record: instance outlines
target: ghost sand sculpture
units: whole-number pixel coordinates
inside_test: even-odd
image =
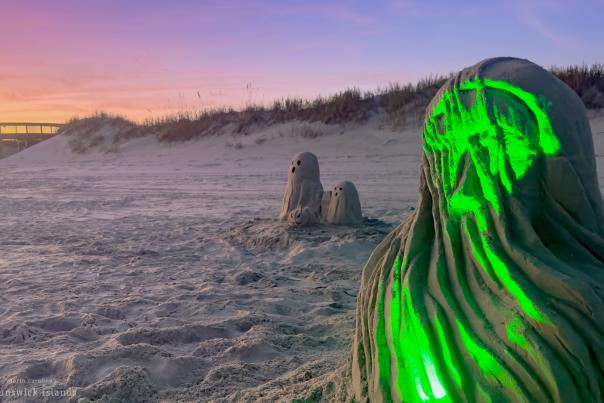
[[[318,223],[323,223],[341,225],[356,225],[362,223],[361,207],[357,190],[353,183],[349,181],[340,182],[335,186],[333,191],[324,192],[320,179],[320,171],[317,157],[309,152],[303,152],[295,155],[291,162],[288,175],[288,181],[284,192],[280,216],[280,220],[293,225],[306,225]]]
[[[295,155],[291,162],[288,175],[288,181],[284,192],[280,216],[280,221],[287,221],[292,224],[299,225],[306,225],[320,222],[321,218],[321,204],[323,193],[323,189],[320,179],[320,172],[318,160],[316,156],[309,152],[303,152]]]
[[[361,206],[358,193],[354,184],[349,181],[338,182],[331,192],[325,192],[322,207],[323,209],[322,214],[324,222],[329,224],[344,225],[357,225],[362,223],[363,219],[362,217]],[[325,194],[329,195],[326,198]]]
[[[574,92],[550,73],[529,61],[511,58],[496,58],[481,62],[458,73],[443,86],[427,108],[423,132],[423,155],[420,170],[420,191],[417,210],[374,250],[362,273],[350,370],[345,391],[357,401],[452,402],[604,402],[604,207],[598,185],[592,135],[583,104]]]

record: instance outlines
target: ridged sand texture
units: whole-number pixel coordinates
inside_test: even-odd
[[[420,192],[417,210],[376,248],[363,271],[357,303],[357,321],[353,348],[349,391],[358,401],[420,401],[604,402],[604,210],[597,180],[593,140],[583,104],[574,92],[550,73],[529,61],[510,58],[488,59],[460,72],[444,85],[427,108],[423,134],[424,152],[420,169]]]

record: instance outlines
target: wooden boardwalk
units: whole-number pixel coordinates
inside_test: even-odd
[[[54,123],[26,122],[0,122],[0,140],[38,140],[38,141],[46,139],[56,135],[59,130],[63,125]]]

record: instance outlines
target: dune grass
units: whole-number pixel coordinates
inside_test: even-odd
[[[109,119],[113,121],[120,120],[124,129],[115,137],[115,141],[155,134],[163,142],[186,141],[194,138],[220,134],[229,124],[231,132],[246,135],[255,128],[291,121],[320,122],[326,124],[351,124],[364,122],[373,115],[382,112],[386,123],[396,127],[412,123],[420,123],[423,110],[448,77],[443,75],[426,77],[413,84],[392,84],[384,88],[364,93],[356,88],[348,89],[328,97],[321,97],[311,100],[299,98],[288,98],[276,100],[269,106],[252,105],[240,110],[229,108],[222,108],[193,112],[185,112],[146,120],[141,124],[132,123],[122,118],[101,113],[86,119]],[[574,65],[566,67],[551,67],[550,71],[566,83],[581,97],[587,108],[596,109],[604,108],[604,64]]]
[[[574,65],[566,67],[552,67],[550,71],[572,88],[579,96],[583,101],[587,108],[594,109],[600,109],[604,108],[604,64],[594,64],[590,66],[584,64],[582,65]]]

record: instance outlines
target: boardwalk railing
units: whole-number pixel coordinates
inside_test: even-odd
[[[19,140],[22,139],[38,139],[40,140],[54,136],[63,125],[54,123],[14,122],[0,122],[0,140],[7,139]]]

